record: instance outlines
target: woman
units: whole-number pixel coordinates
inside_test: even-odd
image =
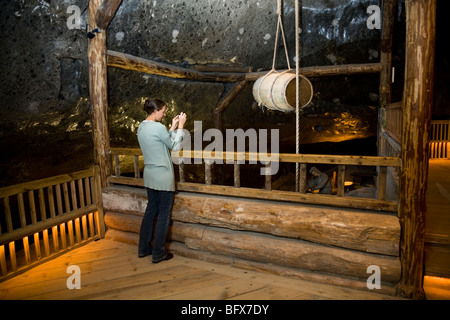
[[[147,112],[147,118],[138,126],[138,141],[144,157],[144,184],[146,188],[148,197],[148,202],[141,225],[138,252],[138,257],[144,257],[148,255],[152,255],[152,262],[156,263],[173,258],[173,253],[166,253],[165,247],[165,243],[170,221],[170,217],[175,191],[174,171],[170,154],[169,149],[179,149],[182,140],[184,135],[183,128],[186,121],[186,114],[182,113],[174,118],[169,132],[160,122],[165,115],[166,106],[163,101],[156,99],[150,99],[145,101],[143,110]],[[153,235],[153,228],[156,215],[158,216],[154,240],[152,248],[151,242]]]

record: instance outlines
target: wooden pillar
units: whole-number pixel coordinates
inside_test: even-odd
[[[397,288],[399,293],[408,298],[418,299],[423,297],[424,241],[424,230],[426,207],[425,193],[426,194],[428,163],[428,139],[433,101],[435,28],[436,16],[436,0],[406,0],[406,48],[405,81],[403,100],[402,141],[401,149],[402,167],[400,178],[400,192],[399,211],[402,230],[401,237],[401,252],[402,276]]]
[[[88,40],[89,79],[89,85],[92,125],[93,129],[94,155],[94,163],[99,166],[101,182],[102,187],[106,187],[107,183],[107,178],[111,172],[111,161],[109,153],[110,141],[107,110],[108,110],[107,83],[106,42],[106,30],[102,30],[98,33],[94,33],[95,37]],[[102,1],[100,0],[90,0],[89,4],[88,13],[89,28],[95,29],[97,26],[95,22],[95,18],[97,10]]]
[[[384,108],[391,103],[391,94],[392,72],[392,51],[394,28],[396,9],[398,5],[398,0],[383,0],[383,19],[381,43],[381,48],[380,61],[382,68],[380,75],[380,108]]]
[[[97,26],[102,29],[106,29],[114,17],[117,11],[123,0],[103,0],[103,1],[96,11],[96,16],[95,18]]]

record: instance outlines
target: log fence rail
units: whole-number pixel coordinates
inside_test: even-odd
[[[272,153],[272,155],[247,152],[243,153],[235,152],[218,152],[207,154],[200,151],[192,150],[172,152],[172,158],[175,164],[178,164],[179,176],[177,183],[177,190],[191,192],[252,198],[271,200],[276,200],[334,206],[395,212],[397,211],[397,201],[386,200],[386,175],[388,167],[396,168],[400,167],[400,159],[395,157],[352,156],[332,155],[289,154],[279,153],[277,159],[279,163],[300,163],[300,192],[277,190],[272,190],[272,176],[266,174],[264,189],[258,188],[240,187],[240,164],[244,161],[254,160],[269,166],[268,160],[276,158]],[[110,148],[110,153],[113,158],[114,168],[113,173],[108,179],[108,183],[119,184],[142,187],[144,186],[141,170],[142,166],[142,151],[137,148]],[[378,173],[376,199],[372,198],[348,197],[345,193],[345,184],[346,169],[351,166],[376,167]],[[337,166],[336,175],[336,195],[330,195],[307,193],[307,171],[308,165],[316,165],[325,164]],[[219,159],[226,165],[232,161],[234,176],[234,186],[212,184],[212,164]],[[185,175],[185,163],[199,163],[195,159],[202,159],[205,169],[204,183],[194,182],[186,182]],[[133,175],[123,175],[120,162],[126,157],[133,157]]]
[[[94,167],[90,169],[6,187],[0,188],[0,281],[5,280],[36,265],[70,249],[100,238],[104,236],[105,231],[101,198],[101,188],[98,168]]]

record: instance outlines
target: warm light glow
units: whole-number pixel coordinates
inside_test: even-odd
[[[427,301],[428,300],[450,300],[450,279],[441,277],[431,276],[424,276],[424,281],[423,285]]]

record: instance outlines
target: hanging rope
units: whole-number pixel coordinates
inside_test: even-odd
[[[298,0],[295,0],[295,25],[296,47],[296,154],[299,154],[299,104],[300,106],[299,97],[300,96],[299,89],[299,69],[300,61],[299,38],[299,11]],[[296,163],[296,190],[298,193],[299,189],[300,173],[299,167],[299,163]]]
[[[275,70],[276,58],[277,52],[278,38],[280,31],[281,30],[285,51],[286,58],[288,67],[288,69],[291,69],[290,66],[289,58],[286,41],[285,37],[283,24],[282,19],[282,0],[277,0],[277,9],[276,13],[278,14],[278,19],[276,35],[274,46],[274,54],[273,59],[272,70]]]

